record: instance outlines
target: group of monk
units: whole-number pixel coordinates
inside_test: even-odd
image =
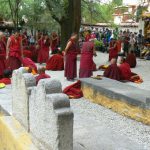
[[[19,30],[15,30],[12,34],[8,34],[11,36],[5,36],[7,35],[2,32],[0,32],[0,83],[6,81],[6,76],[8,77],[5,72],[11,72],[12,74],[12,71],[21,67],[27,67],[31,69],[29,69],[33,74],[37,74],[38,73],[37,66],[36,68],[35,62],[41,63],[45,63],[48,62],[46,67],[49,71],[49,69],[59,70],[63,70],[64,68],[63,56],[61,54],[57,54],[51,58],[49,58],[49,52],[56,53],[55,51],[57,51],[59,44],[59,39],[56,33],[52,33],[51,37],[48,36],[48,34],[43,34],[38,32],[37,36],[37,40],[32,35],[29,40],[26,32],[25,31],[22,35]],[[52,69],[50,64],[54,64],[53,68]],[[56,62],[56,60],[58,57],[60,61]],[[51,62],[49,64],[48,60],[49,61]],[[43,72],[44,71],[39,71],[39,72]],[[9,75],[10,78],[12,76],[10,75]],[[33,58],[37,57],[36,58],[36,59]]]
[[[1,31],[0,34],[0,77],[4,76],[4,70],[8,70],[12,71],[19,68],[23,66],[28,68],[28,72],[30,72],[35,75],[35,74],[39,74],[37,78],[37,84],[39,80],[45,78],[50,78],[50,76],[45,73],[45,70],[51,70],[55,71],[60,70],[64,70],[64,75],[68,81],[73,81],[77,76],[77,55],[79,54],[81,55],[80,59],[79,78],[88,78],[93,75],[93,71],[97,70],[96,65],[93,60],[93,57],[97,55],[95,48],[94,42],[96,38],[96,34],[93,33],[86,35],[84,40],[80,47],[78,40],[79,38],[77,33],[73,33],[67,43],[64,52],[60,51],[59,46],[60,39],[56,33],[52,33],[51,37],[47,34],[43,34],[39,32],[36,40],[32,36],[29,43],[27,39],[27,31],[21,35],[17,29],[7,40],[3,33]],[[127,53],[126,58],[121,58],[119,67],[117,64],[118,53],[119,53],[116,41],[113,37],[109,44],[109,56],[110,66],[105,70],[104,75],[106,77],[117,80],[131,80],[132,75],[133,75],[130,68],[136,67],[136,57],[133,51],[131,49],[130,53]],[[35,62],[38,62],[39,64],[46,63],[45,69],[43,67],[38,70]],[[50,58],[50,51],[53,54]]]

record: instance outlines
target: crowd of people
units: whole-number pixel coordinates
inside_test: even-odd
[[[51,61],[49,62],[54,61],[56,63],[51,62],[55,65],[55,67],[53,66],[54,70],[56,68],[61,70],[65,69],[63,64],[59,65],[60,63],[57,66],[57,62],[55,60],[56,57],[56,60],[59,56],[59,60],[61,57],[61,64],[63,61],[63,57],[60,53],[55,55],[50,59],[49,55],[50,51],[52,54],[57,53],[58,49],[60,45],[59,37],[54,31],[50,36],[47,34],[45,34],[39,31],[37,32],[36,36],[30,35],[28,33],[26,29],[23,33],[18,30],[13,31],[12,33],[8,32],[8,30],[5,30],[5,32],[0,32],[0,79],[5,78],[5,74],[3,73],[7,70],[9,72],[13,72],[13,70],[17,69],[23,66],[25,67],[29,67],[31,71],[35,73],[34,74],[38,73],[38,71],[35,63],[47,63],[46,69],[51,69],[51,65],[46,62]],[[0,82],[4,81],[5,80],[0,80]]]
[[[96,65],[93,60],[93,56],[97,57],[95,41],[103,41],[105,47],[109,53],[108,61],[110,61],[110,66],[105,70],[104,75],[106,77],[117,80],[130,80],[133,74],[129,68],[136,67],[136,59],[137,51],[141,51],[143,44],[144,40],[141,29],[139,32],[139,34],[133,33],[128,30],[126,31],[118,31],[117,27],[114,31],[108,29],[104,29],[99,31],[97,29],[92,31],[85,28],[84,30],[81,30],[80,34],[73,33],[67,43],[64,51],[60,51],[60,38],[56,32],[51,33],[51,35],[38,31],[36,35],[37,36],[29,35],[26,29],[23,33],[17,30],[15,30],[11,35],[7,30],[4,32],[0,32],[0,78],[5,78],[4,72],[9,72],[10,77],[10,72],[23,66],[28,68],[28,72],[30,72],[35,75],[35,74],[39,74],[39,77],[37,77],[37,84],[39,79],[50,78],[50,76],[45,74],[45,70],[53,70],[55,71],[60,70],[64,70],[64,75],[68,81],[73,81],[77,76],[77,55],[79,54],[81,55],[80,59],[79,78],[88,78],[93,75],[93,71],[97,71],[97,67],[102,69]],[[40,63],[38,64],[46,63],[45,68],[39,68],[39,72],[35,63]],[[119,68],[117,65],[117,60],[119,55],[124,56],[120,61],[121,62]]]

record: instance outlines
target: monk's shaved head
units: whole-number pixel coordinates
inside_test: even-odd
[[[0,32],[0,38],[4,37],[3,36],[3,32]]]
[[[120,57],[120,59],[119,63],[121,64],[125,62],[125,58],[124,57]]]
[[[116,58],[112,58],[110,63],[112,64],[116,64],[117,63],[117,59]]]
[[[38,73],[41,74],[41,73],[45,73],[45,69],[46,71],[45,67],[39,67],[38,69]]]

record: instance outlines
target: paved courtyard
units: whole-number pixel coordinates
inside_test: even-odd
[[[73,109],[75,117],[74,118],[74,149],[77,150],[150,150],[150,126],[143,125],[143,124],[122,116],[110,110],[96,104],[91,103],[84,98],[74,100],[70,100],[72,109]],[[138,60],[138,64],[137,68],[133,69],[132,71],[141,75],[144,81],[142,84],[126,83],[124,84],[129,84],[137,87],[143,89],[150,90],[150,82],[149,78],[150,70],[150,61]],[[11,115],[12,111],[11,87],[11,86],[8,86],[4,89],[0,89],[0,105],[6,109]],[[68,85],[73,83],[68,81],[64,78],[64,71],[48,71],[47,73],[53,78],[58,78],[61,82],[64,89]],[[108,55],[103,53],[98,53],[98,56],[93,59],[97,65],[97,66],[108,63],[107,61]],[[102,74],[104,73],[101,71],[96,71],[93,75]],[[79,61],[78,66],[79,68]],[[142,89],[141,92],[142,95]]]

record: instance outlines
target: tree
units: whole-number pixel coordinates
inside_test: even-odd
[[[61,45],[62,51],[65,48],[66,44],[70,37],[73,32],[74,32],[78,33],[80,28],[81,20],[81,0],[49,0],[45,0],[47,6],[51,14],[52,18],[58,22],[60,26],[61,30]]]
[[[119,6],[123,4],[123,0],[113,0],[112,3],[117,4],[115,5]]]
[[[97,0],[96,2],[87,1],[83,1],[82,6],[82,18],[84,18],[84,21],[87,23],[93,24],[98,22],[103,23],[108,23],[112,22],[113,18],[112,14],[114,13],[114,7],[115,7],[114,3],[111,2],[106,4],[105,3],[101,3],[101,2]]]
[[[8,2],[11,13],[12,20],[14,24],[15,28],[18,28],[19,22],[19,15],[20,5],[22,0],[7,0]]]

